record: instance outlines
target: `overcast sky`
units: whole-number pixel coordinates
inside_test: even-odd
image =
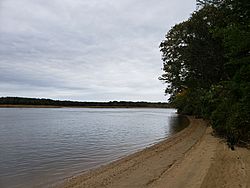
[[[165,86],[157,79],[162,73],[162,67],[161,54],[158,47],[166,32],[175,24],[187,19],[195,8],[195,0],[77,0],[0,0],[0,96],[15,96],[92,101],[126,100],[133,101],[166,101],[167,97],[163,95]]]

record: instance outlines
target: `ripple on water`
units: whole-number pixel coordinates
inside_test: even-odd
[[[0,187],[26,188],[31,187],[46,187],[67,177],[116,159],[146,147],[162,140],[162,139],[170,136],[184,128],[187,124],[184,120],[184,118],[177,115],[175,109],[106,109],[57,108],[53,109],[39,108],[34,109],[0,108],[0,144]]]

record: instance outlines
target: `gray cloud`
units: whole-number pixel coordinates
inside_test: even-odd
[[[54,0],[47,1],[41,0],[1,0],[0,5],[0,96],[9,96],[46,97],[50,98],[95,101],[126,100],[165,101],[164,90],[164,85],[157,79],[161,74],[162,63],[158,46],[168,29],[173,25],[187,18],[195,8],[195,0],[171,0],[158,2],[151,0]]]

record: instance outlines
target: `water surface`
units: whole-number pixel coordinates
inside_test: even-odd
[[[175,109],[139,109],[135,108],[131,109],[77,108],[0,108],[0,188],[19,188],[42,187],[47,187],[61,181],[65,178],[79,173],[85,170],[96,167],[144,148],[172,135],[185,127],[186,123],[185,119],[177,115]]]

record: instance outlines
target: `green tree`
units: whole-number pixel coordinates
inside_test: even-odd
[[[200,8],[186,21],[176,25],[167,33],[165,38],[160,45],[160,51],[162,52],[163,66],[164,73],[160,79],[167,83],[166,93],[170,94],[170,100],[177,108],[180,113],[201,116],[210,120],[215,130],[220,134],[228,138],[231,145],[240,142],[250,142],[250,82],[250,24],[249,11],[250,9],[248,0],[200,0],[196,2]]]

